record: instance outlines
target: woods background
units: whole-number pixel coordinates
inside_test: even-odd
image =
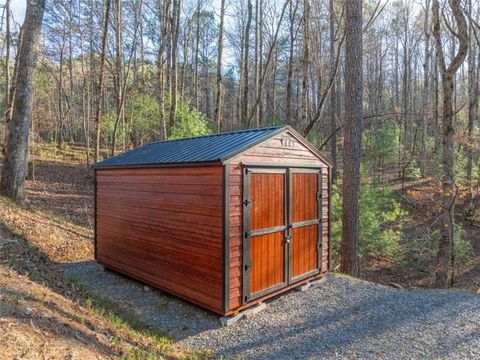
[[[343,185],[344,135],[347,74],[348,50],[355,50],[355,43],[345,41],[346,16],[343,0],[239,0],[50,0],[46,6],[37,66],[30,143],[31,161],[44,145],[54,144],[55,155],[70,147],[81,147],[87,164],[148,142],[238,129],[286,124],[294,127],[331,158],[335,166],[334,179],[339,187]],[[360,205],[360,253],[362,261],[381,258],[423,269],[433,265],[442,230],[439,219],[450,202],[460,204],[459,208],[447,210],[461,219],[452,228],[457,263],[466,263],[474,257],[476,244],[465,232],[462,222],[478,227],[480,174],[479,153],[478,93],[480,54],[480,5],[474,0],[444,2],[426,0],[378,1],[366,0],[363,4],[362,47],[356,48],[363,57],[363,82],[354,83],[363,91],[363,109]],[[0,88],[4,99],[1,104],[5,122],[9,121],[15,81],[15,60],[21,37],[20,27],[13,15],[11,0],[7,0],[2,11],[0,73],[4,75]],[[447,69],[439,65],[439,48],[447,67],[461,51],[466,41],[469,50],[452,75],[453,173],[450,193],[443,187],[443,204],[440,193],[446,170],[444,151],[446,145],[444,99]],[[342,227],[340,216],[342,205],[340,191],[334,193],[334,250],[338,253]],[[425,207],[417,206],[414,194],[408,192],[411,186],[423,186],[422,195],[432,199]],[[467,40],[459,29],[458,10],[465,19]],[[421,217],[428,208],[428,216]]]

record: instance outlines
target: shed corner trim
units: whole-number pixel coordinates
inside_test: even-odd
[[[222,255],[223,259],[222,264],[223,262],[223,293],[222,300],[224,313],[227,313],[230,309],[230,298],[229,294],[230,290],[230,273],[229,269],[230,265],[230,231],[229,227],[230,215],[230,199],[229,185],[230,165],[226,162],[223,166],[222,182],[223,186],[223,208],[222,215],[223,251]]]

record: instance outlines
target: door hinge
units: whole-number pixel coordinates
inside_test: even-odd
[[[251,203],[251,201],[247,199],[243,201],[243,205],[246,207],[248,207]]]
[[[250,270],[252,266],[250,264],[246,264],[244,267],[244,271],[247,272]]]
[[[317,199],[322,199],[323,195],[322,196],[322,192],[317,192]]]
[[[247,231],[246,233],[245,231],[244,236],[245,239],[249,237],[249,233]]]

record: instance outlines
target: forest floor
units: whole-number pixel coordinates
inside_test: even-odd
[[[395,283],[407,288],[416,287],[430,288],[434,287],[434,282],[436,247],[430,243],[433,233],[439,228],[441,208],[441,186],[432,177],[413,181],[401,181],[397,180],[391,181],[389,185],[394,189],[397,198],[400,202],[403,210],[407,213],[401,225],[402,238],[406,239],[404,243],[411,243],[414,238],[417,244],[411,261],[396,262],[390,258],[369,258],[362,270],[362,278],[366,280],[384,284]],[[466,193],[465,189],[460,189],[457,198],[457,205],[455,209],[455,223],[460,225],[463,230],[462,239],[469,242],[472,246],[472,259],[465,263],[455,266],[454,273],[454,287],[480,293],[480,219],[473,220],[465,215],[463,205]],[[401,243],[399,250],[407,254],[407,258],[412,249],[406,250]]]
[[[91,263],[93,258],[93,171],[86,167],[81,149],[70,147],[55,154],[51,147],[38,149],[35,162],[34,179],[27,182],[28,204],[22,208],[0,198],[0,332],[5,340],[0,343],[0,358],[48,358],[55,353],[58,358],[110,358],[123,357],[144,358],[159,356],[170,358],[197,358],[208,357],[207,353],[177,351],[171,342],[176,336],[185,337],[191,329],[183,329],[185,334],[173,333],[166,327],[167,332],[160,331],[144,321],[131,309],[87,289],[62,271],[72,264]],[[397,186],[396,193],[409,214],[403,230],[407,234],[420,234],[429,233],[435,228],[438,210],[439,188],[433,181],[428,179],[404,184],[402,190]],[[412,264],[401,267],[388,259],[370,259],[362,274],[364,279],[383,284],[394,282],[406,288],[432,286],[433,276],[433,266],[420,268]],[[457,207],[456,220],[463,225],[465,239],[471,240],[475,253],[474,260],[456,270],[455,287],[478,293],[480,286],[480,233],[478,225],[464,219],[461,207]],[[192,310],[188,308],[182,308],[186,317],[191,317]]]

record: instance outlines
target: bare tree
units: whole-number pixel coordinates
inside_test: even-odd
[[[108,37],[108,29],[110,13],[111,0],[105,0],[105,9],[103,23],[102,43],[101,48],[101,53],[100,68],[98,84],[98,97],[96,106],[95,117],[95,131],[96,129],[95,148],[94,161],[98,162],[100,154],[100,146],[101,124],[102,110],[103,106],[104,92],[104,81],[105,73],[106,53]]]
[[[336,83],[334,80],[330,91],[330,120],[331,142],[331,149],[330,154],[333,166],[332,173],[332,181],[335,181],[337,176],[337,123],[336,119],[337,103],[337,98]],[[330,46],[330,65],[333,73],[337,69],[333,69],[333,65],[335,62],[335,17],[334,0],[329,0],[329,20],[330,32],[329,36]]]
[[[474,158],[474,138],[473,140],[474,131],[478,110],[478,102],[479,90],[477,74],[478,71],[476,62],[477,48],[475,41],[475,30],[472,17],[473,6],[472,5],[472,0],[469,0],[469,4],[468,9],[470,18],[469,25],[469,29],[470,45],[468,53],[468,115],[467,138],[468,144],[466,145],[467,153],[466,183],[468,192],[465,200],[467,213],[471,214],[473,207],[473,190],[472,177]]]
[[[248,0],[247,11],[247,21],[245,26],[244,37],[244,45],[243,68],[243,89],[241,109],[241,121],[244,126],[248,126],[248,111],[249,83],[249,46],[250,30],[252,18],[252,12],[253,12],[251,0]]]
[[[449,5],[456,23],[457,31],[453,34],[459,41],[459,47],[451,62],[447,67],[442,42],[440,16],[440,8],[438,0],[433,0],[432,4],[433,22],[433,34],[435,41],[437,62],[441,74],[443,94],[443,177],[442,191],[443,193],[442,208],[442,225],[437,258],[436,287],[446,287],[448,284],[448,274],[449,266],[453,253],[453,233],[454,221],[453,217],[456,194],[455,175],[455,156],[454,139],[455,135],[454,120],[453,94],[455,74],[465,59],[468,51],[468,36],[466,20],[462,9],[460,0],[449,0]]]
[[[222,126],[222,65],[223,43],[224,26],[225,8],[225,0],[221,0],[220,18],[220,22],[218,40],[217,66],[216,83],[216,100],[214,114],[215,112],[215,121],[217,132],[221,132]]]
[[[10,17],[11,13],[11,0],[6,0],[5,8],[6,16],[5,46],[6,51],[5,60],[5,98],[4,102],[5,106],[5,141],[7,138],[7,130],[8,124],[10,117],[11,108],[10,99],[10,86],[11,82],[10,71],[10,62],[11,40],[11,21]]]
[[[171,89],[170,93],[171,101],[170,114],[169,121],[171,129],[175,128],[176,122],[177,98],[177,52],[179,32],[180,14],[180,10],[181,0],[173,0],[173,13],[171,23],[171,34],[172,58],[171,81],[170,85]]]
[[[167,127],[165,117],[165,61],[166,63],[165,54],[167,45],[168,21],[167,22],[170,5],[170,0],[164,0],[163,3],[159,0],[158,1],[158,8],[159,18],[161,22],[160,39],[160,44],[158,49],[157,62],[158,93],[159,118],[161,137],[163,139],[167,139],[168,135]]]
[[[1,181],[0,186],[2,194],[20,203],[25,202],[25,182],[27,174],[29,147],[29,135],[33,106],[33,94],[37,54],[36,54],[39,42],[45,6],[45,0],[39,0],[34,2],[32,1],[27,3],[26,14],[23,29],[22,39],[17,60],[18,64],[17,71],[15,96],[13,100],[13,114],[9,126],[5,156],[1,177]]]
[[[426,147],[427,137],[427,126],[429,114],[429,83],[430,75],[429,71],[431,54],[430,47],[430,25],[429,21],[430,7],[430,0],[425,0],[425,13],[423,30],[425,39],[424,51],[425,55],[423,66],[424,80],[423,78],[422,105],[421,134],[421,143],[420,166],[421,173],[424,178],[426,176],[427,158],[427,151]]]
[[[302,73],[302,98],[301,121],[302,125],[306,124],[308,120],[309,106],[309,77],[310,55],[310,4],[309,0],[303,0],[304,10],[304,14],[303,18],[304,24],[303,32],[304,42],[303,64]]]

